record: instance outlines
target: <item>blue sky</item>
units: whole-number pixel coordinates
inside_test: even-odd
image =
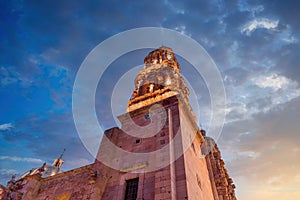
[[[120,1],[91,1],[87,3],[82,1],[1,1],[0,24],[0,157],[0,181],[3,185],[14,174],[20,174],[29,169],[40,166],[44,162],[50,163],[66,148],[63,170],[67,170],[90,163],[94,160],[85,149],[78,137],[72,117],[72,89],[76,73],[87,54],[102,41],[115,34],[129,29],[148,26],[169,28],[186,34],[201,44],[214,60],[223,78],[227,96],[226,121],[221,137],[218,142],[229,171],[237,186],[237,194],[240,199],[296,199],[300,197],[299,189],[300,185],[299,160],[300,145],[299,129],[300,91],[299,84],[300,80],[299,11],[300,6],[298,1],[224,1],[220,0],[206,1]],[[96,104],[98,114],[105,117],[99,119],[106,128],[113,126],[112,119],[105,108],[110,102],[111,89],[120,76],[132,67],[142,63],[149,50],[141,50],[124,55],[109,67],[102,81],[105,86],[103,90],[97,91]],[[182,72],[184,76],[192,80],[194,89],[201,91],[197,97],[200,102],[201,119],[205,128],[209,110],[209,100],[206,88],[202,80],[193,77],[193,72],[183,60],[181,60]]]

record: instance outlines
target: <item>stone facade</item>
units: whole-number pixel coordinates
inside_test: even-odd
[[[49,199],[53,200],[88,199],[119,200],[128,199],[151,200],[183,199],[198,200],[235,200],[234,185],[227,172],[219,150],[212,139],[206,136],[205,131],[199,129],[188,101],[189,92],[184,80],[180,74],[180,67],[171,48],[162,47],[150,53],[144,60],[145,68],[140,71],[135,81],[135,89],[128,103],[126,114],[118,116],[122,126],[109,129],[105,131],[95,162],[89,165],[66,172],[60,172],[59,168],[62,163],[61,156],[53,165],[57,173],[44,177],[46,165],[28,173],[16,180],[12,179],[6,187],[0,186],[0,199]],[[128,156],[118,156],[121,150],[125,152],[129,152]],[[136,159],[132,154],[142,154],[146,156]],[[129,187],[131,180],[136,180],[136,186]],[[157,114],[164,117],[157,118]],[[145,134],[150,136],[142,138]],[[152,152],[164,152],[162,153],[151,153]],[[54,164],[60,162],[59,166]],[[152,122],[155,126],[150,126]],[[136,135],[128,134],[132,132]]]
[[[235,186],[232,179],[230,178],[226,168],[224,162],[221,158],[221,153],[217,145],[212,138],[206,137],[205,137],[206,143],[202,146],[202,150],[207,154],[206,158],[208,171],[209,171],[211,181],[214,192],[215,199],[224,200],[236,200],[235,191],[234,193]],[[204,135],[205,135],[205,132],[203,131]]]

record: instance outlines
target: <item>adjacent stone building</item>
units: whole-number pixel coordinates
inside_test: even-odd
[[[131,200],[135,199],[144,200],[188,199],[193,200],[235,200],[234,185],[227,172],[219,150],[213,139],[207,137],[205,131],[198,128],[195,117],[188,101],[189,91],[180,73],[180,66],[172,50],[167,47],[162,47],[149,53],[144,61],[144,69],[140,71],[134,82],[135,88],[127,106],[127,112],[119,117],[122,127],[115,127],[105,131],[95,162],[89,165],[66,172],[61,172],[60,168],[63,161],[60,156],[51,166],[45,164],[39,168],[31,170],[17,179],[13,177],[6,187],[0,186],[0,199],[59,200],[78,199]]]

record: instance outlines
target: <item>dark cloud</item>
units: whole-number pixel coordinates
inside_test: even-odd
[[[272,100],[270,96],[268,97],[260,97],[256,99],[248,104],[247,105],[247,109],[251,110],[253,109],[257,109],[261,111],[265,110],[263,109],[266,108],[271,104],[272,104]]]
[[[271,3],[268,1],[249,1],[248,3],[251,5],[259,5],[257,4],[263,5],[264,9],[264,11],[260,13],[261,14],[257,17],[262,16],[271,17],[275,17],[274,16],[279,18],[283,24],[289,24],[293,27],[293,31],[296,31],[298,36],[299,34],[300,28],[299,24],[297,20],[298,19],[300,14],[299,14],[298,10],[300,2],[291,0],[285,1],[283,4],[280,0],[276,0]]]
[[[225,81],[236,86],[238,86],[242,84],[244,84],[249,81],[249,79],[252,73],[247,69],[240,67],[233,67],[235,68],[231,68],[223,72],[223,74],[225,77]]]
[[[291,44],[282,48],[280,54],[276,59],[277,62],[275,68],[283,74],[288,77],[292,79],[297,81],[300,86],[300,66],[299,68],[300,59],[296,52],[298,52],[300,51],[300,47],[299,43],[296,44]]]

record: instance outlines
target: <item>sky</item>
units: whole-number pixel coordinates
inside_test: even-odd
[[[79,139],[72,116],[72,90],[77,71],[86,57],[99,43],[112,36],[126,30],[143,27],[162,27],[174,30],[187,35],[201,44],[211,57],[220,71],[226,91],[226,119],[222,133],[217,142],[220,148],[228,170],[236,185],[236,192],[238,199],[248,200],[253,199],[279,199],[292,200],[300,198],[300,158],[300,122],[300,66],[300,46],[299,1],[245,1],[224,1],[220,0],[204,1],[173,1],[169,0],[153,1],[125,1],[119,0],[101,1],[17,1],[0,1],[0,132],[0,183],[5,184],[13,174],[20,175],[31,168],[40,166],[45,162],[50,164],[65,149],[63,171],[89,164],[94,160]],[[120,77],[134,66],[143,64],[143,59],[150,50],[144,49],[123,55],[111,64],[100,81],[96,96],[96,106],[99,120],[106,129],[115,126],[112,115],[108,114],[111,101],[111,90]],[[203,127],[207,127],[210,99],[204,82],[199,75],[195,77],[192,69],[184,59],[179,58],[183,76],[192,83],[200,105],[200,120]],[[133,84],[128,86],[129,91],[133,89]],[[131,94],[125,94],[125,98],[129,99]],[[122,101],[123,108],[127,102]]]

